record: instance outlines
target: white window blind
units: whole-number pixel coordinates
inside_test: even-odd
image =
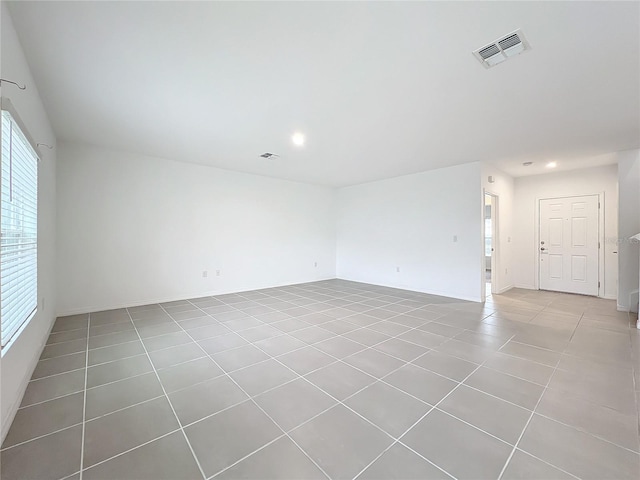
[[[26,321],[32,317],[37,307],[37,210],[38,159],[35,152],[9,112],[2,110],[2,156],[0,210],[0,299],[2,348],[6,345]]]

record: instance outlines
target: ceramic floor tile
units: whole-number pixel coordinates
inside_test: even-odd
[[[537,363],[517,357],[497,353],[485,362],[484,366],[505,373],[542,385],[546,385],[553,373],[553,368],[543,364]]]
[[[312,347],[307,347],[279,356],[278,360],[293,370],[300,375],[305,375],[313,371],[326,366],[337,361],[336,359]]]
[[[76,315],[62,317],[58,317],[55,322],[52,328],[51,332],[54,333],[85,328],[89,327],[88,326],[89,314],[80,314]]]
[[[412,363],[449,378],[458,381],[462,381],[474,371],[480,365],[449,355],[435,351],[429,351],[429,352],[415,360]]]
[[[231,372],[269,359],[269,356],[253,345],[246,345],[219,353],[212,356],[213,360],[226,372]]]
[[[194,360],[158,370],[158,375],[167,393],[169,393],[192,385],[196,383],[217,377],[225,373],[208,357],[204,357],[199,359]]]
[[[269,338],[267,339],[255,342],[254,345],[269,355],[274,356],[278,356],[306,346],[306,343],[294,337],[287,335],[281,335],[281,336]]]
[[[184,331],[181,331],[143,339],[144,346],[148,352],[151,352],[183,344],[187,344],[193,342],[192,338]]]
[[[343,402],[358,413],[397,439],[426,413],[430,410],[431,406],[420,401],[395,388],[380,382],[371,385]]]
[[[606,442],[588,434],[535,414],[524,434],[519,446],[523,450],[580,478],[597,480],[605,478],[626,479],[636,479],[640,477],[640,455]]]
[[[360,480],[448,480],[452,478],[440,469],[427,461],[398,442],[394,445],[357,477]]]
[[[232,406],[242,402],[248,399],[247,395],[230,379],[226,376],[221,376],[169,394],[169,398],[181,423],[187,425]]]
[[[80,469],[80,456],[82,436],[82,427],[79,425],[62,431],[25,443],[3,451],[0,456],[0,462],[2,466],[2,480],[47,479],[56,480],[69,476]]]
[[[439,404],[438,408],[491,434],[513,445],[516,443],[531,415],[530,411],[468,387],[462,384]]]
[[[134,377],[88,389],[86,393],[86,419],[89,420],[138,403],[163,395],[163,390],[154,372]]]
[[[481,367],[468,378],[464,383],[468,385],[484,392],[498,397],[530,410],[533,410],[542,394],[545,387],[512,376],[483,367]]]
[[[401,441],[422,455],[426,458],[458,479],[498,478],[504,464],[512,451],[512,447],[438,410],[433,410],[404,436]]]
[[[198,343],[208,354],[212,355],[231,349],[246,345],[249,343],[236,333],[229,333],[199,341]]]
[[[345,358],[344,361],[349,364],[377,378],[380,378],[399,368],[407,362],[395,358],[373,349],[368,349]]]
[[[282,437],[266,447],[258,451],[215,477],[216,479],[239,480],[237,479],[258,480],[322,480],[327,478],[318,467],[287,437]]]
[[[40,357],[40,360],[57,357],[70,354],[86,351],[87,343],[86,339],[81,339],[77,340],[74,340],[67,342],[53,344],[45,346]]]
[[[271,359],[239,370],[229,374],[240,386],[244,390],[251,396],[255,396],[289,381],[296,379],[298,375],[285,366],[275,360]]]
[[[343,337],[347,338],[361,344],[368,346],[373,346],[392,338],[387,335],[367,328],[359,328],[343,335]]]
[[[202,475],[181,431],[173,433],[88,469],[83,472],[83,478],[89,480],[100,480],[134,478],[138,480],[198,480],[202,479]]]
[[[81,369],[49,377],[30,381],[25,392],[21,405],[22,407],[49,400],[78,392],[83,391],[85,387],[85,370]]]
[[[142,328],[137,329],[140,338],[144,339],[178,332],[182,330],[181,326],[178,323],[172,322],[170,323],[164,323],[160,325]]]
[[[640,451],[638,428],[636,420],[638,416],[631,414],[625,414],[610,408],[591,403],[564,391],[550,388],[546,390],[536,410],[539,414],[598,436],[616,444],[635,451]]]
[[[162,350],[151,352],[149,353],[149,357],[156,369],[163,369],[178,364],[208,356],[206,352],[197,344],[192,342],[174,347],[167,348]]]
[[[95,336],[90,337],[88,343],[90,349],[104,347],[134,341],[139,339],[137,332],[134,330],[127,330],[123,331]]]
[[[411,343],[405,341],[398,338],[394,338],[383,342],[373,347],[375,349],[402,360],[409,362],[426,353],[428,349],[424,347]]]
[[[328,280],[304,284],[65,317],[57,319],[2,449],[2,478],[50,478],[79,480],[85,368],[88,358],[84,478],[203,478],[175,415],[180,419],[208,478],[219,473],[218,478],[381,478],[496,478],[504,467],[503,479],[594,478],[640,478],[638,428],[640,334],[630,327],[629,315],[616,312],[615,301],[520,289],[489,297],[483,304],[341,280]],[[538,409],[506,467],[505,462],[539,398]],[[409,432],[392,446],[393,438],[409,428]],[[209,356],[215,357],[230,374],[225,374]],[[244,390],[270,413],[265,414]],[[281,429],[290,429],[291,440]]]
[[[281,436],[282,432],[263,412],[250,401],[248,401],[212,416],[185,428],[185,432],[194,451],[206,475],[211,476],[228,467],[259,448]],[[225,432],[224,436],[218,433]]]
[[[137,355],[144,354],[145,352],[141,341],[137,340],[137,341],[101,348],[90,350],[88,354],[88,365],[95,365]]]
[[[342,362],[336,362],[332,364],[315,371],[305,377],[314,384],[335,398],[341,401],[374,382],[375,378],[349,365]]]
[[[147,355],[140,355],[119,360],[90,367],[87,371],[87,388],[89,388],[116,381],[143,374],[148,373],[153,371],[153,367],[149,361]]]
[[[333,479],[351,479],[367,466],[391,444],[393,440],[387,435],[342,405],[338,405],[289,433],[294,441]]]
[[[50,334],[46,342],[47,345],[58,343],[62,343],[70,341],[83,339],[86,340],[89,331],[85,328],[81,328],[81,329],[65,331]]]
[[[82,412],[84,396],[82,392],[19,409],[16,414],[10,429],[1,448],[10,446],[75,425],[82,422]]]
[[[84,465],[87,468],[102,461],[166,434],[177,429],[179,425],[166,398],[162,397],[157,399],[124,409],[87,422],[85,426]]]
[[[291,430],[314,416],[336,404],[335,400],[304,379],[299,379],[288,383],[255,397],[256,403],[285,431]]]
[[[366,346],[343,337],[335,337],[314,344],[314,347],[323,352],[336,358],[341,359],[360,351],[365,350]]]
[[[501,478],[505,480],[570,480],[576,478],[520,450],[516,450]]]
[[[458,384],[451,380],[411,364],[407,364],[384,378],[384,381],[432,405],[434,405],[455,388]]]
[[[74,354],[44,360],[40,360],[37,364],[32,376],[32,380],[70,371],[84,368],[86,364],[86,352],[82,352]]]

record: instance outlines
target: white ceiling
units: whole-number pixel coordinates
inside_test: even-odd
[[[418,3],[337,2],[49,2],[12,2],[10,11],[55,131],[61,139],[258,174],[333,186],[342,186],[479,160],[491,162],[515,176],[541,172],[546,161],[557,160],[561,170],[614,161],[605,153],[640,147],[640,7],[638,2],[429,2]],[[472,51],[521,27],[533,49],[487,71],[473,58]],[[295,130],[305,133],[307,140],[303,148],[294,147],[290,139]],[[264,160],[258,155],[266,151],[281,154],[279,159]],[[520,165],[525,161],[537,162],[529,170]]]

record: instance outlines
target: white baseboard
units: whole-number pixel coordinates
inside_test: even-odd
[[[504,287],[502,288],[497,291],[496,294],[501,294],[505,293],[510,290],[514,288],[514,285],[510,285],[506,287]]]

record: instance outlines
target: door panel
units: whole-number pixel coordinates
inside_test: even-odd
[[[584,196],[540,200],[540,215],[539,234],[540,238],[540,289],[598,296],[599,256],[599,195]]]

